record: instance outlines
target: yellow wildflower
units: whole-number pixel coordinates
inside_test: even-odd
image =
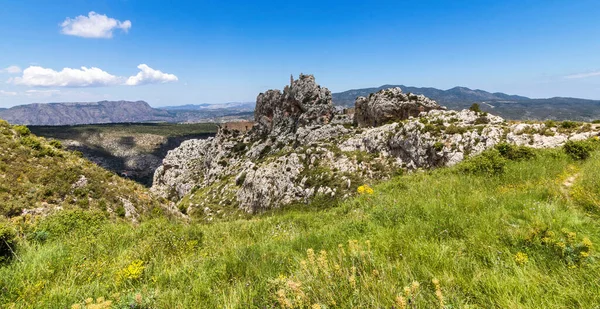
[[[528,262],[528,258],[527,254],[522,252],[519,252],[515,254],[514,258],[515,262],[519,265],[523,265]]]
[[[395,302],[399,309],[405,309],[407,307],[407,303],[405,298],[402,296],[397,296],[395,300]]]
[[[411,285],[411,292],[414,296],[418,291],[420,286],[419,282],[415,281],[413,281]]]
[[[370,195],[374,193],[374,191],[369,185],[365,184],[363,185],[362,185],[357,188],[357,192],[360,194],[366,194]]]
[[[583,237],[582,243],[583,247],[585,247],[588,251],[591,250],[591,249],[593,245],[592,241],[589,238],[585,237],[584,239]]]
[[[315,254],[313,249],[311,248],[310,247],[307,251],[307,257],[310,264],[313,265],[315,264]]]

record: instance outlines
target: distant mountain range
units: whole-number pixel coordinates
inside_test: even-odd
[[[200,104],[192,104],[176,106],[172,106],[160,107],[160,109],[168,110],[173,111],[183,110],[194,111],[208,111],[233,109],[238,112],[242,112],[245,111],[249,112],[253,112],[255,107],[255,102],[227,102],[229,103],[211,104],[206,103]]]
[[[217,122],[230,119],[247,119],[253,117],[253,108],[233,106],[229,107],[223,107],[215,106],[203,108],[196,106],[190,106],[186,108],[152,108],[146,101],[101,101],[88,103],[38,103],[16,106],[8,109],[0,110],[0,119],[4,119],[13,124],[38,125],[68,125],[87,124],[139,122]]]
[[[102,101],[93,103],[37,103],[17,106],[6,109],[0,109],[0,119],[4,119],[14,124],[39,125],[64,125],[110,123],[137,122],[217,122],[246,119],[253,119],[254,102],[235,102],[219,104],[199,104],[153,108],[144,101]],[[333,103],[340,107],[354,107],[355,99],[359,96],[367,96],[382,89],[393,87],[399,87],[406,93],[422,94],[449,108],[458,110],[467,108],[474,103],[479,103],[483,110],[512,120],[542,120],[546,119],[588,121],[600,119],[600,100],[591,100],[572,98],[531,99],[527,97],[502,93],[493,93],[461,87],[444,90],[433,88],[422,88],[399,85],[384,85],[376,88],[355,89],[333,94]]]
[[[399,87],[406,93],[422,94],[449,108],[458,110],[468,108],[474,103],[480,103],[482,109],[489,112],[503,117],[507,119],[520,120],[543,120],[547,119],[588,121],[600,119],[600,100],[593,100],[559,97],[544,99],[532,99],[527,97],[502,93],[492,93],[478,89],[474,90],[464,87],[456,87],[446,90],[431,88],[423,88],[400,85],[385,85],[375,88],[355,89],[333,94],[333,104],[343,107],[353,107],[357,96],[367,96],[371,93],[393,87]]]

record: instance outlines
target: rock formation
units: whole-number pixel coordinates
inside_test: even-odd
[[[410,117],[417,117],[420,113],[429,111],[435,109],[444,109],[434,101],[422,95],[406,94],[398,87],[393,88],[384,89],[376,93],[372,93],[368,98],[360,96],[356,99],[355,108],[355,116],[354,121],[359,127],[376,126],[393,121],[404,120]]]
[[[247,133],[234,130],[222,130],[213,138],[205,140],[188,140],[175,150],[170,151],[154,175],[153,192],[178,202],[179,209],[190,214],[204,216],[207,220],[237,210],[251,213],[294,203],[307,202],[315,198],[342,198],[354,193],[357,187],[367,182],[388,178],[401,169],[431,168],[454,165],[469,156],[475,155],[503,141],[540,148],[560,146],[569,139],[584,139],[598,134],[598,128],[582,127],[567,131],[547,127],[543,124],[510,124],[499,117],[467,110],[459,111],[445,111],[433,101],[421,96],[404,94],[397,88],[382,91],[367,98],[359,98],[356,103],[357,126],[342,121],[347,115],[340,118],[333,114],[330,91],[316,84],[313,75],[302,75],[281,91],[271,90],[257,96],[256,126]]]
[[[334,111],[331,99],[331,92],[326,88],[322,88],[315,83],[314,76],[300,74],[299,79],[292,82],[290,86],[285,87],[283,93],[278,90],[270,90],[264,93],[258,94],[255,113],[255,121],[259,124],[258,131],[264,134],[278,135],[296,132],[298,127],[314,124],[325,124],[330,121]]]

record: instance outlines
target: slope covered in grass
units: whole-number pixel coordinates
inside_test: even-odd
[[[32,223],[14,219],[10,226],[18,236],[16,257],[0,268],[0,303],[17,308],[90,308],[97,306],[128,308],[393,308],[549,308],[593,308],[600,305],[600,267],[596,245],[600,243],[599,198],[600,153],[594,150],[588,160],[574,160],[559,149],[531,152],[500,149],[452,168],[400,176],[366,191],[360,196],[335,206],[321,205],[280,210],[251,218],[207,224],[178,222],[161,219],[147,220],[138,225],[108,220],[92,212],[64,212]]]
[[[55,140],[48,140],[33,135],[26,126],[12,126],[0,119],[0,215],[8,217],[20,215],[24,209],[34,213],[46,213],[51,210],[72,208],[83,209],[96,209],[122,217],[127,213],[142,213],[160,205],[149,193],[145,188],[115,175],[82,158],[76,153],[63,150],[61,143]]]

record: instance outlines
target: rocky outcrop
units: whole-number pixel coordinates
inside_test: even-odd
[[[301,75],[299,80],[293,81],[291,87],[286,87],[283,92],[269,91],[257,97],[256,127],[246,133],[222,129],[214,138],[203,140],[188,140],[177,149],[170,151],[154,175],[153,192],[178,202],[179,208],[185,212],[211,218],[231,210],[239,210],[250,213],[297,203],[304,203],[316,198],[343,198],[355,192],[359,185],[376,180],[386,179],[402,169],[432,168],[453,165],[470,156],[476,155],[501,142],[506,142],[540,148],[560,146],[569,139],[579,139],[598,134],[598,129],[584,126],[567,131],[542,124],[509,124],[500,117],[468,110],[458,111],[443,110],[432,101],[422,97],[401,94],[399,89],[387,90],[399,98],[393,99],[371,98],[364,109],[357,100],[357,110],[366,111],[367,119],[386,124],[361,128],[347,123],[339,124],[331,120],[329,91],[315,84],[313,76]],[[370,102],[389,107],[388,112],[378,113]],[[420,107],[432,109],[418,112]]]
[[[314,124],[327,124],[332,118],[334,109],[331,100],[331,92],[326,88],[322,88],[316,84],[314,76],[300,74],[299,79],[294,81],[288,86],[285,87],[283,93],[278,90],[270,90],[264,93],[258,94],[255,113],[255,120],[258,124],[258,131],[264,134],[278,135],[296,132],[298,127]]]
[[[436,109],[444,109],[434,101],[422,95],[408,94],[403,93],[399,87],[384,89],[376,93],[372,93],[369,97],[357,97],[355,105],[355,113],[354,120],[357,125],[361,127],[376,126],[395,121],[405,120],[411,117],[416,117],[421,113]]]

